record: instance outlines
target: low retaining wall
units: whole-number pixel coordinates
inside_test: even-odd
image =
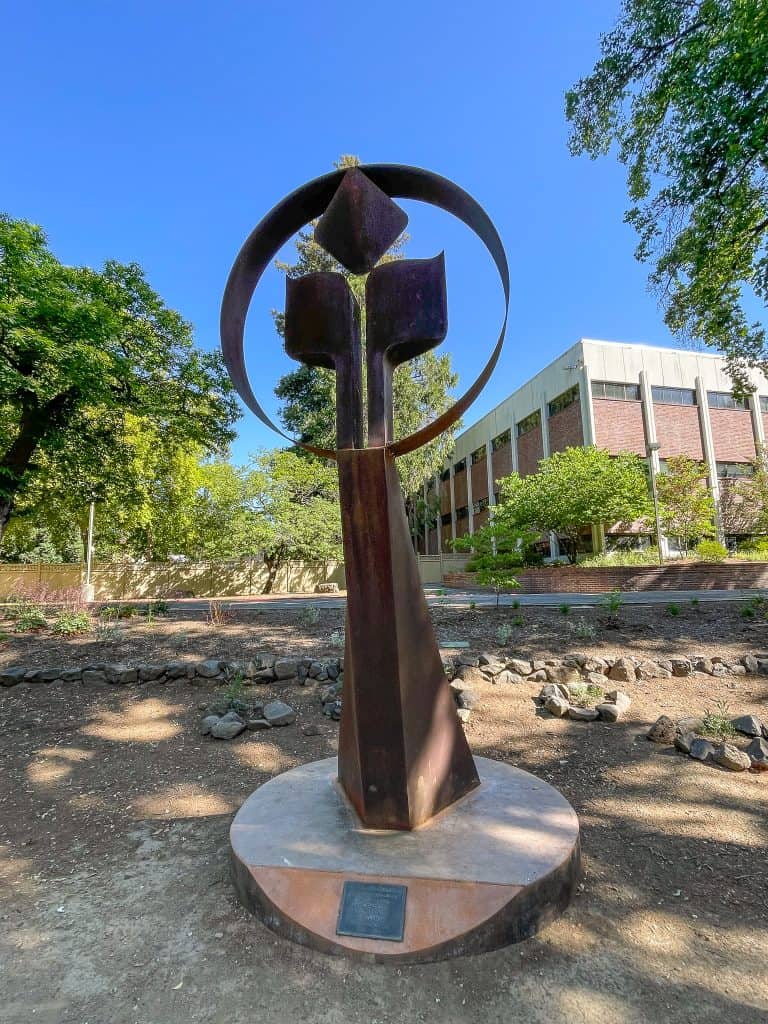
[[[731,590],[768,589],[768,563],[731,561],[717,564],[697,563],[670,564],[662,566],[625,566],[590,568],[568,565],[523,569],[516,576],[520,586],[514,590],[519,593],[607,593],[614,590],[637,592],[675,590]],[[445,586],[466,589],[492,589],[478,586],[475,573],[467,572],[444,573],[443,582]]]

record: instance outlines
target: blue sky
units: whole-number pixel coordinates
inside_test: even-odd
[[[342,152],[370,161],[423,165],[456,180],[482,203],[499,228],[511,262],[512,296],[507,346],[491,383],[464,421],[470,423],[581,336],[673,345],[654,298],[646,290],[646,269],[634,261],[634,233],[621,222],[626,203],[624,170],[613,158],[595,162],[568,155],[563,92],[595,63],[600,32],[613,26],[620,0],[552,0],[547,6],[502,2],[466,5],[432,2],[347,3],[195,2],[39,2],[5,5],[0,87],[3,95],[3,150],[0,154],[0,210],[43,224],[55,252],[65,263],[99,265],[107,258],[140,262],[153,286],[195,326],[197,341],[206,348],[218,346],[218,310],[228,270],[243,240],[263,214],[289,190],[329,169]],[[491,263],[466,230],[441,213],[407,204],[411,216],[409,256],[426,257],[446,249],[450,327],[446,344],[465,385],[486,359],[498,331],[501,302]],[[291,364],[282,352],[268,311],[282,304],[283,282],[271,271],[256,294],[248,324],[248,359],[254,389],[270,413],[277,410],[271,387]],[[246,412],[232,453],[236,459],[279,440]]]

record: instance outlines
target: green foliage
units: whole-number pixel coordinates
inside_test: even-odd
[[[601,524],[607,527],[631,523],[648,515],[650,511],[648,488],[644,465],[640,458],[626,452],[614,457],[606,450],[591,446],[584,448],[568,448],[540,461],[538,472],[524,477],[514,473],[500,481],[501,504],[497,507],[493,518],[496,528],[509,533],[525,531],[536,535],[553,531],[560,537],[567,550],[570,561],[576,562],[582,532],[594,525]]]
[[[339,629],[332,632],[329,638],[329,643],[331,647],[341,649],[345,648],[345,633],[343,629]]]
[[[592,707],[604,699],[604,690],[600,687],[593,684],[573,684],[568,687],[570,703],[580,707]]]
[[[761,0],[623,0],[618,24],[601,38],[601,55],[593,70],[566,95],[566,114],[572,125],[570,151],[596,158],[615,146],[618,159],[627,166],[630,208],[625,218],[640,234],[636,258],[653,263],[650,281],[662,297],[666,322],[673,332],[702,340],[725,353],[736,385],[750,391],[745,369],[749,365],[768,368],[765,329],[760,321],[749,323],[743,299],[751,291],[764,301],[768,295],[768,177],[765,156],[768,146],[768,6]]]
[[[428,352],[396,368],[393,382],[395,438],[400,438],[420,428],[446,410],[452,403],[450,392],[459,382],[451,367],[450,356]],[[303,441],[325,447],[335,447],[335,385],[333,372],[327,369],[303,366],[282,377],[274,390],[281,402],[280,419],[288,431]],[[296,258],[294,263],[277,262],[277,266],[287,277],[297,277],[311,272],[330,271],[340,273],[347,279],[360,307],[364,344],[366,275],[353,276],[314,241],[313,226],[300,233],[296,242]],[[456,423],[429,444],[396,460],[403,491],[407,496],[421,492],[423,482],[439,472],[453,448],[455,436],[461,425]],[[407,236],[402,236],[380,262],[402,258]],[[339,168],[359,165],[360,161],[356,156],[342,156],[335,166]],[[276,329],[282,338],[284,334],[284,313],[273,311]],[[416,522],[416,530],[424,524]]]
[[[568,623],[568,628],[577,639],[583,641],[594,641],[596,637],[596,630],[593,624],[589,622],[583,617],[580,617],[573,622]]]
[[[63,266],[49,250],[42,230],[31,224],[0,214],[0,536],[17,501],[39,508],[43,500],[55,508],[60,495],[83,510],[91,499],[118,493],[128,505],[134,478],[134,450],[124,441],[131,426],[159,437],[166,452],[192,445],[209,452],[224,447],[232,437],[231,426],[238,414],[233,392],[219,355],[195,348],[190,326],[151,289],[138,265],[108,261],[101,271]]]
[[[693,543],[698,538],[714,535],[715,505],[707,485],[706,466],[680,454],[666,460],[666,471],[657,475],[657,487],[662,528],[664,533],[676,539],[685,554],[689,552]]]
[[[728,557],[728,549],[722,544],[715,540],[702,540],[697,545],[695,549],[695,554],[700,560],[708,562],[720,562],[724,560]]]
[[[518,627],[522,627],[524,624],[524,618],[519,615],[512,619],[512,625]]]
[[[721,741],[736,737],[737,731],[731,722],[731,715],[728,705],[724,700],[716,701],[715,709],[707,712],[703,719],[701,732],[706,736]]]
[[[496,631],[496,640],[499,645],[504,646],[509,642],[513,634],[511,627],[507,624],[501,624]]]
[[[563,603],[558,606],[558,608],[561,614],[566,616],[570,614],[571,608],[570,604]]]
[[[48,625],[47,620],[41,609],[31,605],[24,608],[19,614],[15,616],[15,623],[14,632],[20,633],[42,629]]]
[[[756,614],[756,609],[748,604],[741,608],[740,612],[740,616],[745,619],[751,619],[755,618]]]
[[[653,547],[641,549],[635,550],[620,549],[587,556],[579,560],[579,565],[586,568],[625,566],[659,565],[658,548]]]
[[[516,599],[511,602],[511,606],[514,610],[518,610],[521,606],[521,602]]]
[[[680,613],[681,610],[679,605],[673,602],[667,603],[666,610],[667,614],[672,617],[677,617]]]
[[[84,612],[63,612],[58,615],[53,624],[52,630],[53,634],[65,636],[88,633],[91,629],[91,621],[89,615]]]
[[[698,611],[700,607],[700,600],[697,598],[693,598],[690,603],[693,610]]]
[[[318,623],[320,616],[319,608],[315,605],[308,605],[300,610],[298,617],[299,623],[304,626],[313,626]]]
[[[602,596],[598,606],[607,613],[610,620],[616,621],[623,605],[623,596],[620,590],[616,589]]]

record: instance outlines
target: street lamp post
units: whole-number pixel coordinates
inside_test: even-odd
[[[653,454],[659,451],[661,445],[657,442],[649,442],[647,446],[647,455],[652,488],[652,496],[654,508],[657,544],[659,564],[663,566],[662,539],[656,475],[652,459]]]

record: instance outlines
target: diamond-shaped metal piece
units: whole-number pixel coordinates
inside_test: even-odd
[[[408,222],[407,214],[359,169],[351,167],[345,174],[335,194],[315,228],[314,240],[352,273],[361,274],[369,272],[403,231]]]

